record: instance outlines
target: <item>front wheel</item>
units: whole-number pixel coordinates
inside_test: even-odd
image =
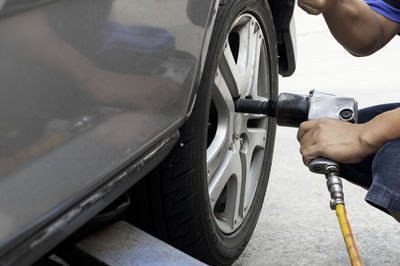
[[[271,13],[266,1],[252,0],[221,1],[208,53],[202,80],[194,109],[190,118],[180,130],[181,138],[174,150],[153,174],[143,182],[147,188],[146,196],[151,201],[152,209],[149,215],[154,222],[151,229],[147,223],[144,227],[172,245],[209,264],[231,264],[241,253],[247,244],[253,232],[259,216],[267,186],[271,165],[275,133],[275,123],[264,115],[239,114],[234,112],[234,98],[246,98],[264,100],[277,98],[277,55],[274,25]],[[150,220],[142,219],[142,223]]]

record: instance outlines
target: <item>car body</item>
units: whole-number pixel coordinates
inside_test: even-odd
[[[26,264],[31,263],[53,248],[109,204],[159,164],[172,149],[179,137],[179,129],[191,113],[203,72],[211,35],[219,0],[170,0],[166,1],[148,0],[86,0],[82,1],[24,0],[2,0],[0,4],[0,67],[1,93],[0,104],[1,116],[0,139],[0,264]],[[293,31],[290,27],[294,5],[292,0],[280,1],[270,0],[277,33],[280,73],[286,77],[295,70],[295,51],[293,41]]]

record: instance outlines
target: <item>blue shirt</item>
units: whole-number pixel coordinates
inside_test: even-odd
[[[370,7],[373,10],[387,18],[395,22],[400,23],[400,0],[364,0]]]

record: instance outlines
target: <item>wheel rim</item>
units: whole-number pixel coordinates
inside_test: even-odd
[[[236,231],[244,221],[250,209],[260,179],[267,135],[267,118],[263,115],[256,115],[235,113],[233,99],[238,98],[269,99],[269,69],[267,49],[262,29],[254,16],[246,13],[241,15],[235,20],[225,41],[221,58],[216,71],[212,93],[212,102],[210,110],[209,123],[207,157],[207,177],[210,202],[216,224],[223,233],[230,234]]]

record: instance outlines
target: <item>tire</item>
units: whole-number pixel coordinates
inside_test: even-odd
[[[274,121],[259,115],[235,114],[233,109],[233,98],[277,98],[278,79],[277,56],[275,33],[272,15],[266,1],[252,0],[221,0],[213,32],[201,83],[194,108],[190,118],[180,130],[181,137],[178,144],[162,164],[147,177],[134,187],[131,192],[133,203],[128,214],[128,220],[165,241],[208,264],[231,264],[243,251],[253,232],[259,216],[267,187],[271,165],[276,127]],[[232,62],[243,69],[242,74],[253,73],[246,86],[233,82]],[[242,49],[240,43],[242,36],[252,36],[260,40],[248,38],[248,44],[261,44],[260,57],[255,53],[256,60],[249,60],[250,55],[257,51]],[[257,59],[259,63],[257,71],[246,72],[249,68],[257,70]],[[229,154],[237,160],[227,159]],[[262,70],[265,75],[258,75]],[[231,50],[233,57],[228,56]]]

